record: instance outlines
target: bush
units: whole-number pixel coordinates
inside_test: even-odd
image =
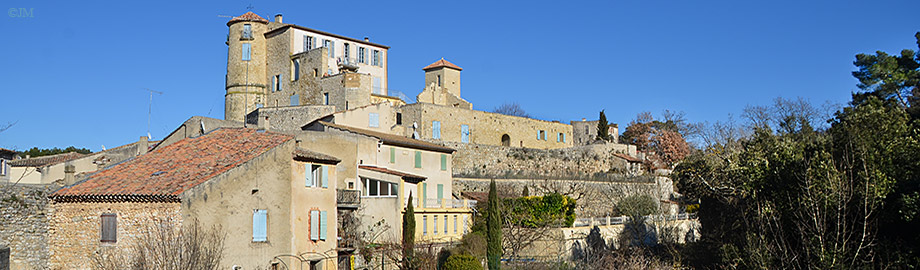
[[[636,194],[625,197],[617,203],[616,208],[617,212],[621,215],[634,216],[645,216],[657,213],[659,210],[659,202],[652,196],[645,194]]]
[[[480,261],[473,256],[469,255],[455,254],[448,257],[443,269],[450,270],[479,270],[483,269]]]
[[[507,209],[510,209],[509,214],[514,215],[519,225],[531,228],[538,228],[548,226],[562,226],[569,227],[574,223],[575,217],[574,211],[575,207],[575,200],[569,197],[555,193],[542,196],[534,196],[509,199],[505,201]]]

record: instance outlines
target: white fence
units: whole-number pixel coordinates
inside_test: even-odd
[[[600,217],[578,218],[573,222],[573,227],[607,226],[623,224],[629,221],[630,217],[626,216],[612,217],[606,216],[608,217]],[[653,215],[645,216],[646,219],[650,221],[666,221],[681,220],[696,219],[697,217],[695,213],[690,214],[686,213],[674,215]]]

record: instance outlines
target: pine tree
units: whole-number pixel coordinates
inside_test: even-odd
[[[609,125],[605,115],[604,110],[603,110],[601,111],[600,111],[598,123],[597,128],[597,139],[606,141],[609,140],[610,136],[608,132],[608,125]]]
[[[406,211],[403,216],[402,231],[403,262],[404,269],[415,269],[414,260],[414,255],[415,233],[416,228],[412,195],[410,193],[408,200],[408,204],[406,208]]]
[[[502,252],[501,241],[501,216],[499,207],[500,203],[497,195],[495,182],[492,178],[488,198],[488,207],[486,215],[487,237],[487,252],[488,268],[491,270],[496,270],[500,269],[500,260]]]

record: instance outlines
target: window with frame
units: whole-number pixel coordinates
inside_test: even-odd
[[[100,238],[101,242],[112,243],[117,242],[117,214],[113,213],[105,213],[100,216],[101,225],[100,223],[101,229]]]
[[[378,50],[373,50],[372,53],[372,65],[377,66],[382,66],[380,59],[380,51]]]
[[[398,193],[398,184],[374,179],[366,178],[361,178],[362,184],[364,188],[363,196],[368,197],[396,197]]]
[[[459,216],[455,215],[453,217],[453,233],[456,234],[458,233],[458,217]]]
[[[438,233],[438,219],[437,215],[433,215],[432,217],[433,223],[433,234],[437,235]]]
[[[315,164],[311,164],[307,163],[309,164],[305,164],[305,187],[320,187],[327,188],[328,186],[329,179],[328,173],[329,169],[327,166]]]
[[[305,52],[311,49],[312,49],[312,37],[311,37],[307,35],[303,35],[303,51]]]
[[[299,80],[300,68],[300,64],[299,59],[295,59],[293,60],[292,71],[292,80],[294,81]]]
[[[358,62],[363,64],[367,64],[366,49],[362,47],[358,47]]]
[[[251,24],[244,24],[242,34],[242,38],[245,39],[252,39],[252,29]]]
[[[346,60],[346,62],[349,62],[351,61],[348,61],[350,56],[350,44],[348,43],[344,43],[344,57]]]
[[[444,225],[444,233],[445,235],[448,234],[448,215],[444,215],[443,217]]]
[[[0,176],[4,176],[8,174],[7,162],[8,161],[4,159],[0,159]]]
[[[254,209],[253,212],[253,224],[252,228],[253,232],[252,237],[252,242],[267,242],[267,210],[263,209]]]
[[[328,49],[328,57],[334,57],[334,42],[331,40],[324,40],[323,47],[329,48]]]
[[[282,91],[282,80],[281,82],[282,75],[280,74],[273,76],[273,92]]]
[[[328,215],[327,211],[310,210],[310,230],[309,234],[311,240],[316,241],[323,240],[327,240],[328,222]]]
[[[427,227],[428,229],[427,222],[427,216],[423,215],[422,220],[422,235],[427,235]]]
[[[323,93],[324,105],[329,105],[329,93]]]
[[[441,129],[440,121],[432,121],[432,139],[440,139],[441,137],[441,132],[440,127]]]

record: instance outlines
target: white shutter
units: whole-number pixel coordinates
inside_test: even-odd
[[[320,239],[319,238],[319,211],[310,211],[310,239],[315,241]]]
[[[320,218],[319,225],[320,223],[319,234],[320,232],[319,239],[322,240],[326,240],[327,238],[327,232],[328,228],[327,223],[328,222],[327,215],[327,211],[321,211],[320,214]]]
[[[312,170],[312,165],[308,163],[308,164],[303,165],[305,166],[305,186],[308,187],[312,187],[314,186],[314,182]]]
[[[321,174],[321,186],[324,188],[328,188],[328,166],[322,165],[324,166],[320,166]]]

